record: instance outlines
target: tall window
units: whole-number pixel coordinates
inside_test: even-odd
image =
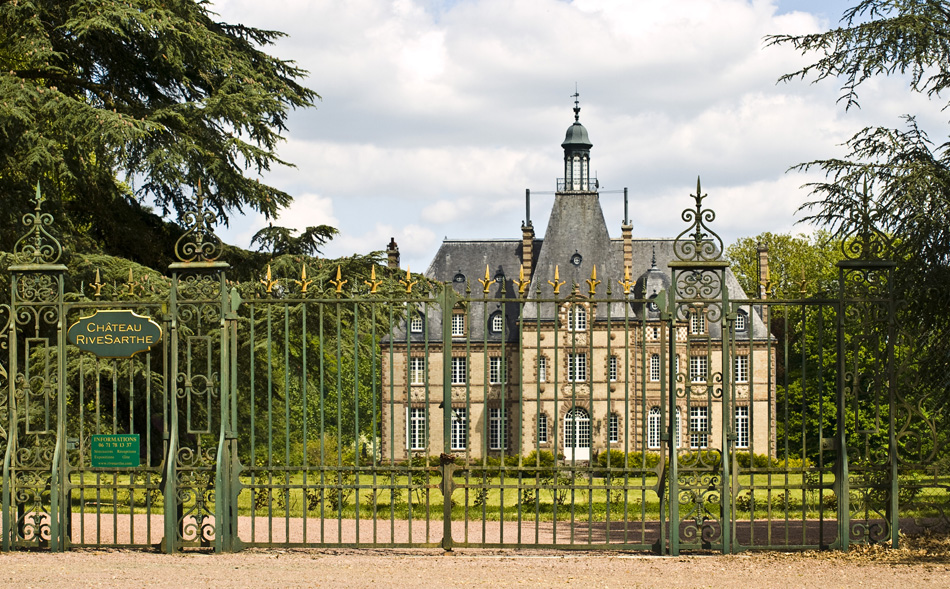
[[[660,447],[661,412],[659,407],[654,406],[650,408],[648,415],[647,430],[647,447],[651,449],[656,449]]]
[[[609,381],[614,382],[618,380],[618,358],[615,356],[610,356],[608,360],[608,377]]]
[[[507,429],[508,415],[504,415],[504,421],[502,418],[502,408],[489,408],[489,449],[494,450],[499,450],[507,447]]]
[[[568,380],[572,382],[583,382],[587,380],[587,358],[586,353],[568,353]]]
[[[407,445],[410,450],[423,450],[426,446],[426,410],[422,407],[411,407],[407,409]]]
[[[417,313],[414,313],[410,320],[410,333],[423,333],[423,319],[421,315]]]
[[[690,356],[690,378],[691,382],[705,382],[708,377],[708,358],[705,356]]]
[[[451,331],[452,337],[460,336],[464,336],[465,330],[465,315],[462,313],[454,313],[452,316]]]
[[[676,449],[680,447],[682,443],[682,431],[681,427],[682,423],[681,417],[682,413],[680,407],[676,407],[675,416],[675,422],[674,426],[675,430],[675,436],[674,441]]]
[[[749,419],[749,406],[737,406],[735,409],[735,422],[736,444],[736,448],[749,448],[749,443],[750,426]]]
[[[464,450],[467,446],[467,408],[453,408],[451,416],[451,450]]]
[[[693,406],[689,408],[690,432],[690,447],[694,449],[702,449],[707,447],[708,441],[708,428],[709,424],[708,419],[708,406]]]
[[[494,313],[491,318],[491,324],[490,328],[492,332],[496,333],[500,333],[503,331],[504,323],[503,317],[501,313]]]
[[[691,334],[702,334],[706,332],[706,319],[701,310],[696,310],[691,315],[690,320]]]
[[[425,384],[425,357],[410,357],[410,385],[421,385]]]
[[[568,316],[568,329],[574,331],[582,331],[587,329],[587,309],[580,305],[574,305],[569,309]]]
[[[537,441],[540,445],[548,442],[548,422],[547,415],[543,413],[538,415],[537,428]]]
[[[735,381],[738,383],[747,383],[749,379],[749,358],[745,355],[735,357]]]
[[[538,382],[546,382],[546,370],[547,366],[546,357],[542,356],[538,356]]]
[[[652,354],[650,358],[650,382],[659,382],[661,378],[660,358],[660,354]]]
[[[465,384],[467,381],[467,357],[452,357],[452,384]]]
[[[489,380],[490,384],[499,384],[505,382],[505,364],[502,357],[489,357]]]
[[[609,443],[615,443],[619,442],[619,416],[615,413],[610,413],[608,421],[608,439]]]

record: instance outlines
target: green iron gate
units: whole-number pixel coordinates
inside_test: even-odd
[[[914,516],[918,525],[946,524],[947,484],[940,467],[943,448],[931,399],[906,399],[897,383],[915,373],[896,323],[889,262],[878,260],[871,231],[852,240],[852,255],[841,264],[837,297],[791,300],[745,298],[722,258],[722,243],[708,225],[714,218],[698,186],[694,206],[682,214],[690,227],[664,247],[669,271],[652,292],[625,276],[568,285],[552,275],[550,296],[530,292],[526,278],[486,277],[474,283],[432,284],[392,269],[356,283],[340,268],[320,285],[301,267],[294,278],[265,277],[260,284],[230,284],[209,213],[198,206],[167,278],[129,275],[126,285],[104,284],[98,277],[77,296],[65,293],[67,272],[39,205],[25,220],[29,230],[17,247],[25,262],[11,267],[11,304],[1,307],[5,358],[0,368],[3,464],[2,548],[128,546],[234,551],[249,546],[527,547],[636,549],[658,551],[841,548],[853,542],[896,542],[898,528]],[[70,325],[103,311],[131,311],[162,326],[162,340],[133,356],[114,358],[83,351],[66,339]],[[135,438],[139,449],[127,464],[106,464],[95,444]]]

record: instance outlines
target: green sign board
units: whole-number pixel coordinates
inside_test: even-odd
[[[128,310],[101,310],[90,316],[81,319],[68,328],[67,336],[69,341],[83,350],[91,352],[101,358],[129,358],[138,353],[147,351],[160,342],[162,334],[161,327],[152,320]]]
[[[91,447],[91,467],[96,468],[134,468],[140,466],[140,434],[118,434],[116,435],[93,435]]]

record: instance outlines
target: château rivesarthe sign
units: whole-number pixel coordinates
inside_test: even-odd
[[[138,353],[147,351],[160,342],[162,334],[161,327],[151,319],[137,314],[130,310],[100,310],[91,316],[80,319],[67,330],[67,339],[82,350],[91,352],[101,358],[129,358]]]

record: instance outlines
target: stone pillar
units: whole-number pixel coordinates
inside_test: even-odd
[[[631,271],[631,276],[635,275],[633,271],[632,262],[632,231],[633,227],[630,223],[621,225],[623,244],[623,255],[624,267],[625,269],[629,268]]]
[[[522,250],[521,255],[524,272],[524,280],[530,282],[533,270],[533,252],[534,232],[533,225],[529,223],[522,225]]]
[[[757,245],[758,259],[759,289],[759,298],[766,299],[770,288],[769,261],[768,248],[765,244],[760,243]]]

